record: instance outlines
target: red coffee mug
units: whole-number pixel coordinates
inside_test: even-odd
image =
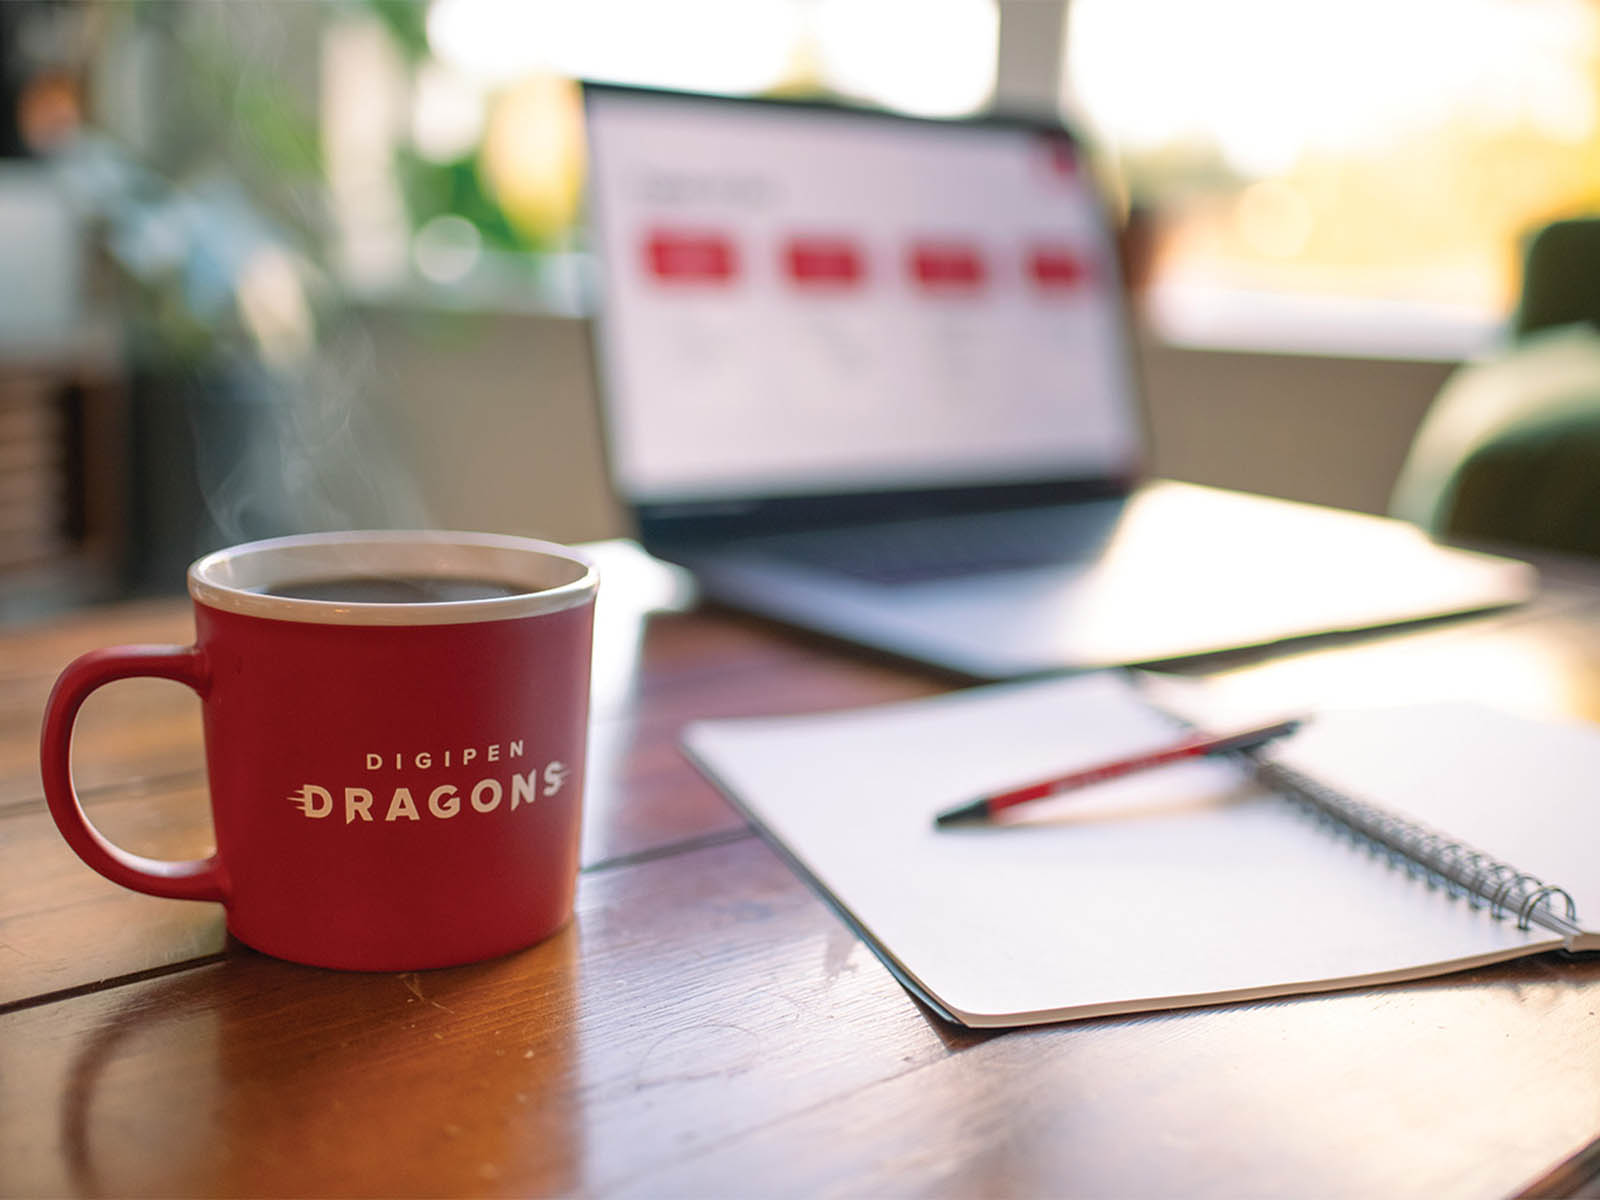
[[[596,571],[576,553],[554,544],[509,536],[424,532],[352,532],[282,538],[221,550],[194,563],[187,576],[198,633],[194,646],[124,646],[89,652],[64,669],[48,701],[40,743],[45,795],[62,835],[89,866],[118,884],[157,896],[221,902],[231,934],[259,951],[311,965],[372,970],[411,970],[481,960],[531,945],[569,920],[578,862]],[[88,694],[106,682],[153,675],[188,684],[201,698],[216,851],[207,859],[171,863],[141,857],[110,844],[88,821],[73,788],[68,750],[75,717]],[[335,593],[350,580],[495,581],[503,594],[486,598],[397,602],[304,598],[272,592]]]

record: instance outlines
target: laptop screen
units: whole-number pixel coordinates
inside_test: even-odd
[[[590,216],[602,287],[597,340],[613,470],[625,500],[653,504],[1128,477],[1139,465],[1141,442],[1117,264],[1092,181],[1067,134],[1013,123],[938,122],[815,106],[597,88],[585,91],[590,149]]]

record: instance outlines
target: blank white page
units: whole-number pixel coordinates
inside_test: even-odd
[[[1022,822],[935,831],[933,814],[975,796],[1167,743],[1177,726],[1145,703],[1123,676],[1109,673],[967,691],[933,699],[828,715],[701,722],[685,734],[689,752],[859,925],[886,961],[962,1024],[1007,1025],[1327,989],[1363,981],[1409,978],[1515,956],[1559,940],[1469,907],[1326,831],[1281,798],[1263,793],[1228,761],[1195,761],[1144,773],[1035,805]]]
[[[1412,821],[1432,828],[1567,891],[1591,931],[1600,921],[1600,731],[1587,723],[1540,720],[1461,702],[1332,712],[1318,716],[1299,735],[1272,748],[1271,757],[1355,798],[1368,800]]]

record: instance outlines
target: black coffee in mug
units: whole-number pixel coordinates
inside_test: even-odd
[[[525,594],[536,589],[521,585],[486,579],[394,575],[390,576],[356,576],[280,583],[258,589],[261,594],[283,598],[352,604],[392,603],[397,604],[447,603],[474,600],[498,599]]]

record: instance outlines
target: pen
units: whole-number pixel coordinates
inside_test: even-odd
[[[935,817],[936,827],[982,822],[1013,806],[1084,787],[1088,785],[1189,758],[1253,750],[1296,731],[1303,722],[1299,717],[1224,734],[1196,733],[1158,750],[1108,762],[1017,788],[982,796],[975,800],[940,812]]]

